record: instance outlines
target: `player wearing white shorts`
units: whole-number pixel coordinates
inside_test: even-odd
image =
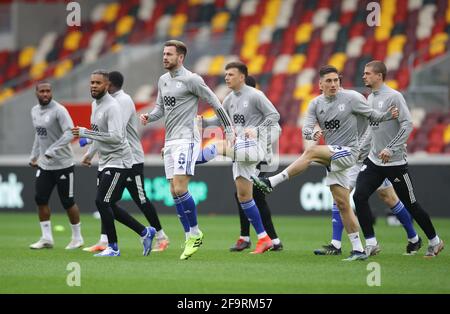
[[[241,62],[231,62],[225,66],[225,82],[232,91],[225,99],[223,103],[224,108],[231,118],[237,135],[236,142],[232,146],[223,141],[215,144],[215,152],[233,159],[233,177],[236,186],[238,199],[245,214],[257,233],[258,241],[253,254],[261,254],[272,248],[273,244],[264,227],[259,210],[253,198],[253,191],[252,176],[256,176],[260,173],[256,166],[262,161],[270,163],[272,156],[272,144],[278,139],[281,129],[278,123],[280,116],[273,105],[262,92],[245,84],[245,80],[248,74],[247,66]],[[216,119],[204,120],[206,126],[216,124]]]
[[[323,66],[319,72],[320,77],[319,84],[323,94],[313,99],[309,106],[302,132],[304,137],[309,140],[318,140],[323,134],[327,145],[318,145],[308,148],[298,159],[279,174],[265,179],[253,177],[254,184],[265,192],[270,192],[277,185],[305,171],[313,161],[326,166],[328,170],[326,183],[330,186],[331,192],[339,210],[345,227],[352,245],[350,257],[344,260],[350,261],[367,259],[363,249],[359,234],[359,224],[349,202],[350,185],[347,173],[349,168],[356,164],[359,153],[359,146],[357,126],[357,117],[362,116],[373,121],[382,121],[397,118],[398,110],[392,107],[388,112],[380,113],[369,107],[364,97],[357,92],[346,90],[340,90],[339,76],[337,69],[331,66]],[[313,132],[316,124],[320,126],[321,130]]]
[[[410,215],[396,194],[391,182],[386,178],[377,190],[378,197],[392,210],[392,212],[402,224],[407,234],[408,240],[418,237],[417,233],[412,225],[412,220]],[[330,244],[326,245],[319,249],[314,250],[314,255],[339,255],[342,253],[341,248],[341,242],[343,227],[342,220],[338,208],[334,202],[332,210],[332,239]],[[357,177],[363,166],[362,161],[357,161],[359,162],[348,170],[348,179],[351,190],[355,187]],[[408,241],[407,253],[414,254],[420,249],[422,242],[419,237],[417,242]],[[379,254],[380,248],[378,245],[374,246],[366,245],[365,252],[367,256]]]
[[[165,145],[163,152],[166,177],[170,182],[170,189],[176,205],[178,215],[185,231],[186,239],[185,248],[179,259],[185,260],[192,256],[198,249],[202,243],[203,235],[198,226],[196,205],[188,189],[189,180],[194,175],[195,165],[200,149],[200,139],[199,134],[195,132],[195,126],[194,119],[197,115],[199,98],[203,99],[213,107],[223,126],[229,140],[234,140],[230,120],[217,97],[205,83],[202,78],[186,69],[183,64],[187,51],[186,45],[180,41],[171,40],[164,43],[163,60],[163,66],[168,72],[160,77],[158,84],[158,94],[155,108],[149,113],[139,116],[143,125],[164,117],[166,133]]]

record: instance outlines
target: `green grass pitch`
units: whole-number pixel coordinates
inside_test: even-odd
[[[52,226],[65,225],[65,231],[53,232],[55,239],[55,248],[44,250],[32,250],[27,247],[39,238],[40,230],[36,214],[4,214],[0,215],[0,246],[1,250],[0,269],[0,293],[155,293],[159,294],[248,293],[262,294],[305,293],[450,293],[450,249],[446,248],[438,257],[431,259],[423,258],[427,243],[424,234],[420,231],[425,245],[417,256],[404,256],[406,240],[402,227],[388,227],[382,218],[376,225],[377,236],[382,248],[382,253],[363,262],[342,262],[342,258],[347,257],[350,247],[348,239],[344,233],[343,256],[314,256],[312,250],[329,241],[331,225],[329,217],[317,217],[311,218],[275,216],[274,223],[286,249],[280,252],[268,252],[262,255],[250,255],[248,250],[238,253],[232,253],[227,250],[239,234],[238,216],[199,216],[200,226],[205,235],[204,244],[192,258],[186,261],[179,260],[184,236],[176,215],[162,215],[160,219],[171,241],[170,248],[166,252],[152,253],[147,257],[142,256],[142,248],[137,236],[133,232],[118,224],[119,244],[122,256],[117,258],[96,258],[83,250],[67,251],[63,249],[69,241],[71,233],[67,218],[62,214],[53,214]],[[99,222],[89,215],[82,215],[82,232],[87,246],[98,240]],[[70,287],[65,281],[71,271],[66,268],[71,261],[80,264],[80,286]],[[443,241],[450,241],[450,219],[434,219],[435,225]],[[367,266],[376,261],[380,267],[380,286],[369,286],[366,279],[372,275],[373,269]],[[256,240],[252,233],[253,248]],[[142,222],[144,216],[137,216]]]

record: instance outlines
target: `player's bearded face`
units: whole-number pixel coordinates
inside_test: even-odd
[[[109,85],[109,81],[102,75],[98,74],[94,74],[92,75],[91,76],[91,82],[90,86],[91,96],[95,99],[99,99],[103,97],[108,89]]]
[[[50,84],[41,84],[37,87],[36,94],[36,95],[40,104],[40,105],[44,106],[50,103],[52,99],[52,92]]]
[[[329,73],[327,74],[326,74],[320,79],[319,84],[320,88],[323,92],[325,96],[335,96],[340,87],[339,77],[337,73]]]
[[[183,55],[178,54],[176,51],[176,47],[172,46],[167,46],[169,47],[164,47],[163,56],[163,64],[164,68],[170,71],[177,68],[181,64],[183,59]]]

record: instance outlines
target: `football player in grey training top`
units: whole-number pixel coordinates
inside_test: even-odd
[[[54,243],[50,219],[50,209],[47,203],[56,184],[61,203],[67,212],[72,228],[72,239],[65,249],[73,249],[81,247],[84,243],[81,235],[79,209],[74,200],[74,170],[73,153],[69,144],[73,138],[70,130],[73,126],[72,120],[66,108],[52,99],[52,85],[47,82],[41,82],[36,85],[36,95],[39,103],[31,109],[32,120],[36,133],[31,155],[30,165],[37,168],[35,187],[36,191],[35,200],[38,207],[42,236],[40,240],[30,245],[31,249],[53,248]]]
[[[385,178],[389,179],[402,202],[425,233],[430,242],[425,257],[433,257],[439,254],[444,248],[444,243],[437,234],[428,213],[424,210],[416,199],[410,175],[408,169],[406,143],[413,127],[410,113],[405,100],[401,93],[387,86],[384,82],[387,71],[385,64],[380,61],[371,61],[365,66],[363,77],[366,86],[371,88],[373,92],[369,95],[368,102],[370,107],[383,111],[394,105],[399,106],[400,113],[398,121],[390,121],[379,123],[379,121],[370,121],[370,135],[366,140],[371,143],[369,155],[365,160],[357,179],[354,197],[356,210],[361,227],[370,246],[374,248],[378,247],[373,227],[370,220],[370,207],[368,201],[370,196]]]
[[[140,235],[143,246],[143,255],[147,256],[151,250],[152,241],[157,231],[152,227],[146,227],[141,224],[125,211],[114,211],[114,204],[121,199],[126,180],[130,173],[132,165],[132,157],[131,150],[126,137],[126,124],[121,115],[119,103],[107,92],[109,83],[108,72],[104,70],[96,70],[91,75],[90,83],[91,91],[91,96],[95,99],[92,103],[91,124],[91,130],[78,126],[72,129],[73,135],[82,138],[88,138],[93,140],[91,150],[97,151],[99,156],[99,169],[96,202],[108,239],[108,247],[103,251],[95,255],[100,257],[109,256],[120,256],[116,231],[114,221],[116,219]],[[87,153],[83,158],[82,164],[89,164]]]
[[[350,188],[348,173],[349,169],[356,164],[359,153],[359,147],[357,121],[357,116],[361,115],[375,122],[398,118],[398,109],[393,107],[383,113],[378,112],[368,106],[363,95],[351,90],[340,90],[338,70],[331,66],[323,66],[319,72],[320,79],[319,84],[323,93],[312,100],[309,106],[302,131],[305,138],[309,140],[317,140],[324,135],[326,145],[317,145],[309,148],[293,163],[280,173],[267,179],[253,177],[255,185],[264,191],[269,192],[277,185],[305,171],[312,162],[317,162],[327,167],[328,172],[325,182],[329,186],[335,202],[340,212],[344,226],[352,244],[352,250],[349,258],[344,259],[348,261],[367,259],[360,239],[358,222],[350,204],[349,196]],[[314,127],[318,123],[321,129],[314,132]]]
[[[262,222],[265,229],[273,244],[271,251],[279,251],[283,250],[283,246],[276,232],[272,219],[271,210],[266,200],[266,195],[258,189],[253,189],[253,196],[256,206],[259,210]],[[238,208],[240,224],[240,236],[237,241],[230,248],[230,252],[240,252],[251,247],[250,234],[250,222],[240,203],[237,192],[235,192],[234,196],[236,200]],[[198,164],[203,164],[214,158],[218,153],[222,156],[224,152],[219,152],[217,147],[216,144],[211,144],[203,148],[196,162]],[[267,172],[263,171],[271,171],[268,167],[274,167],[276,163],[269,164],[271,156],[264,156],[266,160],[259,162],[256,166],[256,170],[261,171],[258,175],[265,177]],[[248,75],[245,79],[245,84],[256,89],[256,81],[254,77]],[[236,78],[229,76],[228,83],[235,85],[230,82]],[[272,139],[272,142],[276,142],[276,139]],[[238,118],[235,120],[242,120]],[[274,154],[273,150],[271,153]],[[245,71],[243,67],[241,68]]]
[[[253,191],[252,176],[259,175],[258,163],[263,162],[271,163],[272,157],[272,144],[278,140],[281,129],[278,123],[280,115],[268,98],[260,91],[245,84],[245,80],[248,74],[247,66],[241,62],[230,62],[225,67],[225,82],[232,91],[224,100],[223,105],[228,114],[232,117],[237,136],[236,145],[230,146],[222,141],[213,144],[217,149],[206,148],[210,151],[214,151],[218,154],[232,158],[233,162],[233,177],[236,187],[238,199],[245,214],[257,233],[258,241],[255,249],[251,254],[261,254],[273,248],[272,240],[268,235],[262,222],[260,212],[253,198]],[[203,119],[205,126],[215,125],[217,118]]]
[[[155,207],[147,197],[143,184],[144,184],[144,154],[137,128],[138,126],[138,117],[136,113],[135,105],[132,99],[122,88],[124,80],[123,76],[119,71],[114,71],[109,73],[108,77],[110,82],[108,91],[119,103],[126,126],[127,138],[131,148],[133,160],[133,164],[130,176],[126,180],[125,185],[134,201],[150,223],[157,231],[155,240],[152,251],[164,251],[169,246],[169,240],[161,226]],[[92,252],[101,251],[106,249],[108,241],[103,223],[100,240],[94,245],[83,250]],[[112,211],[126,211],[114,203]],[[88,159],[92,156],[91,150]]]
[[[213,107],[223,126],[229,140],[234,142],[234,136],[230,120],[217,97],[205,83],[200,76],[189,71],[183,65],[187,52],[187,47],[182,41],[171,40],[164,43],[163,58],[163,66],[168,72],[160,77],[158,84],[158,94],[155,107],[152,112],[140,116],[141,121],[144,125],[150,122],[158,120],[164,117],[166,131],[165,144],[163,153],[166,177],[170,182],[170,189],[176,205],[178,215],[185,231],[186,239],[184,251],[179,258],[185,260],[192,256],[198,249],[202,243],[203,235],[198,226],[196,205],[188,189],[189,180],[194,174],[195,165],[200,149],[200,135],[195,125],[195,119],[197,115],[199,98],[203,99]]]

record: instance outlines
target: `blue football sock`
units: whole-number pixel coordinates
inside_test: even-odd
[[[403,203],[400,201],[391,209],[392,212],[402,224],[407,234],[408,239],[414,238],[417,234],[413,226],[413,223],[412,218],[408,211],[405,207]]]
[[[185,232],[190,232],[190,228],[189,224],[188,219],[184,211],[183,207],[179,198],[174,198],[174,201],[176,206],[177,214],[181,223],[183,226]]]
[[[260,214],[259,210],[254,201],[254,199],[249,200],[251,201],[244,202],[240,202],[242,208],[246,215],[248,219],[255,229],[256,233],[259,234],[265,232],[265,231]]]
[[[200,153],[197,159],[196,164],[202,164],[207,162],[213,159],[217,156],[217,149],[215,144],[211,144],[211,145],[205,147]]]
[[[337,241],[341,241],[342,237],[343,228],[344,228],[340,214],[339,210],[336,205],[337,204],[333,204],[332,213],[332,239]]]
[[[109,246],[115,251],[119,250],[118,249],[118,245],[117,242],[113,242],[115,243],[109,243]]]
[[[183,208],[188,221],[188,225],[191,227],[197,226],[198,225],[197,218],[197,211],[196,206],[194,200],[189,192],[186,192],[186,193],[182,195],[178,198]]]

